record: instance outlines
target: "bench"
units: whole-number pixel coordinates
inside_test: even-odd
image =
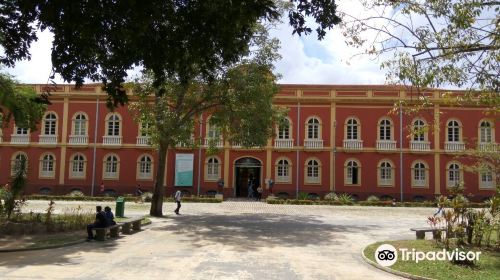
[[[104,241],[108,232],[111,238],[115,238],[119,236],[120,228],[123,234],[131,234],[132,230],[137,231],[141,231],[141,222],[143,218],[142,217],[138,218],[133,218],[122,221],[114,225],[103,228],[92,228],[96,231],[95,239],[99,241]]]
[[[134,231],[140,231],[141,229],[141,222],[143,218],[141,217],[139,218],[132,218],[121,222],[122,232],[124,234],[130,234],[131,232],[131,226]]]
[[[445,230],[444,228],[412,228],[409,230],[417,232],[416,233],[416,239],[425,239],[425,233],[428,232],[432,232],[433,234],[433,239],[440,239],[441,235],[441,232]]]
[[[107,234],[109,230],[109,233],[110,237],[118,237],[119,235],[119,230],[122,225],[121,223],[117,223],[117,224],[103,228],[94,228],[92,229],[96,231],[95,239],[99,241],[104,241]]]

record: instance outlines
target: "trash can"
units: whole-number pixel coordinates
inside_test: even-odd
[[[124,217],[124,209],[125,201],[123,197],[118,197],[116,200],[115,216],[120,217]]]

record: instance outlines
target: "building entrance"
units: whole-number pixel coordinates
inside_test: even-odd
[[[258,160],[254,158],[247,157],[239,159],[235,163],[235,186],[236,184],[235,193],[235,197],[248,197],[249,187],[249,181],[253,182],[253,190],[255,194],[256,190],[261,183],[261,169],[262,165]]]

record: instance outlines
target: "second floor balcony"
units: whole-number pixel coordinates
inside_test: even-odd
[[[304,141],[304,145],[305,149],[322,149],[323,147],[323,140],[321,139],[305,139]]]
[[[69,138],[69,144],[76,145],[87,145],[88,143],[88,136],[84,135],[70,135]]]
[[[343,140],[343,148],[347,150],[362,150],[363,148],[363,141],[361,140]]]
[[[496,146],[499,146],[495,143],[479,143],[478,146],[478,150],[484,152],[496,152],[498,147]]]
[[[112,146],[118,146],[122,144],[122,137],[120,136],[103,136],[103,145]]]
[[[465,143],[461,142],[445,142],[445,151],[448,152],[457,152],[464,151],[465,149]]]
[[[410,149],[413,151],[430,151],[430,142],[424,141],[410,141]]]
[[[275,139],[274,142],[274,147],[280,149],[288,149],[293,148],[293,139]]]
[[[11,135],[11,144],[29,144],[30,140],[30,136],[28,135],[18,134],[15,134]]]
[[[377,148],[377,150],[382,151],[395,151],[396,149],[396,141],[392,140],[377,140],[376,144]]]
[[[223,147],[224,143],[223,144],[223,139],[219,138],[205,138],[204,141],[204,145],[207,147],[211,145],[211,144],[215,147],[219,148]]]
[[[136,145],[141,146],[148,146],[150,145],[149,142],[150,137],[148,136],[139,136],[137,137],[136,138]]]
[[[49,145],[55,145],[57,144],[58,136],[56,135],[39,135],[39,142],[40,144]]]

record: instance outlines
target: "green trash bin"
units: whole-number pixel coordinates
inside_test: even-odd
[[[120,217],[124,217],[124,209],[125,201],[123,197],[118,197],[116,200],[115,216]]]

